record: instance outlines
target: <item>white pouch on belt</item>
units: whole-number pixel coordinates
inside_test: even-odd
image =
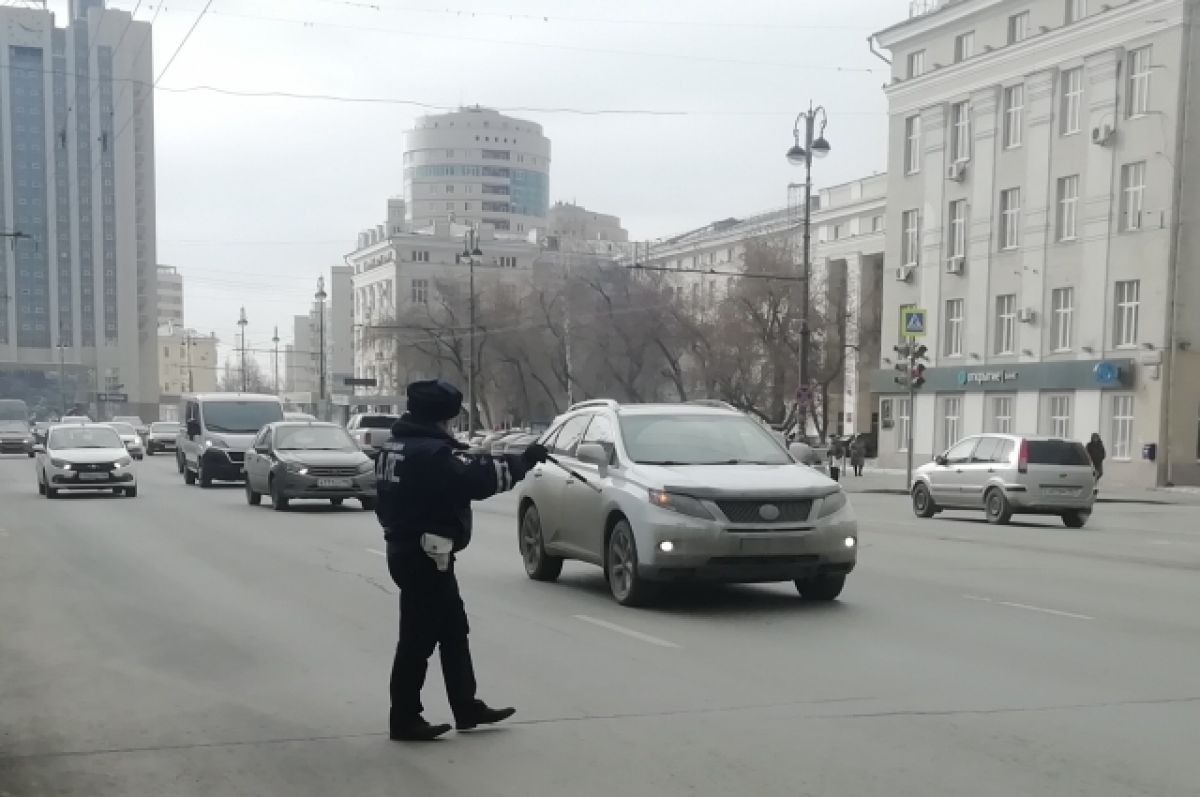
[[[421,546],[424,551],[436,564],[438,570],[444,572],[448,570],[454,546],[454,540],[445,537],[426,533],[421,536]]]

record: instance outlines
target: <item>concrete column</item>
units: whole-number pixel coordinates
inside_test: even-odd
[[[869,429],[869,419],[860,419],[857,396],[860,389],[859,378],[860,353],[856,347],[860,344],[859,330],[862,316],[861,302],[863,294],[862,276],[863,258],[861,253],[854,253],[847,256],[845,261],[846,277],[846,300],[845,313],[846,347],[843,371],[843,392],[841,404],[845,417],[844,432],[848,435],[856,434],[859,429]]]

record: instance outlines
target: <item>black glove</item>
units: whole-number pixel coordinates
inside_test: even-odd
[[[536,465],[547,461],[549,456],[546,447],[538,443],[533,443],[528,446],[522,454],[522,457],[528,469],[532,468]]]

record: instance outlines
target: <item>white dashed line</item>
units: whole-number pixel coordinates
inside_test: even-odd
[[[963,594],[964,599],[988,603],[1018,609],[1073,619],[1088,621],[1096,619],[1091,616],[1070,612],[1020,603],[993,599],[989,597],[967,594]]]
[[[369,548],[364,549],[369,553],[384,557],[386,557],[386,553],[382,551],[375,549]]]
[[[666,648],[677,649],[681,646],[670,641],[603,620],[585,615],[574,615],[574,618],[646,643]]]

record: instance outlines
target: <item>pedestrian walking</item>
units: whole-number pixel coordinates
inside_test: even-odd
[[[851,466],[856,477],[862,477],[865,461],[865,444],[860,436],[854,440],[850,446],[850,458]]]
[[[1093,466],[1096,476],[1097,482],[1102,478],[1104,470],[1103,465],[1106,455],[1106,451],[1099,433],[1092,433],[1090,440],[1086,446],[1086,449]]]
[[[506,720],[516,712],[514,708],[492,708],[476,697],[477,686],[468,642],[469,624],[455,573],[455,557],[470,544],[472,529],[471,503],[512,488],[533,466],[548,459],[545,447],[535,443],[518,456],[469,455],[448,430],[448,422],[461,413],[463,397],[459,390],[445,381],[419,381],[407,387],[407,411],[392,427],[392,436],[379,453],[375,464],[378,489],[377,514],[386,538],[388,571],[399,589],[399,634],[390,682],[389,738],[398,741],[429,741],[450,731],[449,724],[430,724],[424,719],[421,697],[430,656],[439,648],[442,673],[456,728],[461,731]]]
[[[841,440],[835,437],[832,441],[829,453],[830,463],[830,477],[835,481],[840,481],[840,476],[844,463],[845,453],[843,443]]]

